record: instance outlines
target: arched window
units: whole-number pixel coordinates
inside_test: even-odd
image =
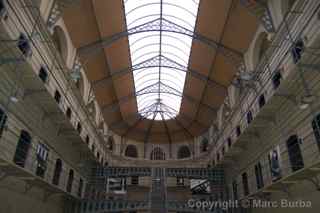
[[[77,130],[79,134],[82,132],[82,127],[80,122],[78,122],[77,125]]]
[[[253,118],[252,112],[249,110],[247,114],[247,123],[250,124],[252,122]]]
[[[138,156],[138,154],[137,149],[135,145],[128,145],[126,148],[125,152],[125,156],[135,158],[139,157]]]
[[[63,59],[67,60],[68,52],[67,40],[64,32],[61,27],[57,26],[55,26],[53,30],[53,35],[52,35],[54,43],[58,51],[61,55]]]
[[[57,90],[56,89],[54,96],[54,98],[59,105],[61,101],[61,95],[59,91]]]
[[[66,111],[66,115],[68,119],[71,119],[72,113],[72,111],[70,107],[68,107]]]
[[[159,147],[155,147],[152,151],[150,155],[150,159],[153,160],[165,160],[165,154],[161,148]]]
[[[261,189],[264,185],[263,176],[261,163],[259,161],[255,166],[255,171],[256,181],[257,189]]]
[[[80,198],[82,197],[83,185],[84,185],[82,177],[81,179],[80,177],[78,189],[78,193],[77,193]]]
[[[287,141],[287,146],[289,158],[291,165],[292,171],[294,172],[304,167],[304,163],[300,147],[299,141],[300,141],[296,134],[292,136],[291,135]]]
[[[0,108],[0,138],[2,137],[3,131],[6,124],[7,118],[7,116],[4,111]]]
[[[62,170],[62,163],[61,159],[57,159],[55,165],[55,167],[53,177],[52,184],[57,185],[59,185],[59,182]]]
[[[41,67],[39,71],[39,74],[38,75],[41,80],[45,83],[47,80],[48,77],[48,73],[46,69],[47,68]]]
[[[277,89],[280,85],[282,77],[281,72],[280,74],[280,70],[278,70],[273,74],[272,81],[274,89]]]
[[[320,114],[318,114],[313,120],[312,122],[312,126],[314,133],[317,145],[320,151]]]
[[[227,139],[228,147],[231,147],[232,143],[232,141],[230,137]]]
[[[242,178],[243,190],[245,197],[247,194],[248,196],[250,192],[249,191],[249,187],[248,176],[246,172],[245,171],[242,175]]]
[[[191,155],[190,150],[188,146],[181,146],[178,151],[177,156],[178,159],[189,158]]]
[[[0,17],[2,17],[6,10],[4,2],[4,0],[0,0]]]
[[[87,135],[85,140],[87,145],[88,144],[90,143],[90,139],[88,135]]]
[[[265,98],[264,94],[261,94],[259,97],[258,102],[260,110],[263,106],[264,106],[266,102],[265,103]]]
[[[298,63],[302,56],[302,54],[304,50],[304,43],[301,38],[300,40],[299,38],[299,40],[295,42],[291,52],[292,54],[293,60],[295,64]]]
[[[208,139],[207,138],[203,138],[201,142],[201,148],[200,146],[201,152],[205,152],[208,151]]]
[[[72,188],[72,186],[74,178],[74,172],[71,168],[69,171],[69,172],[67,184],[67,189],[66,187],[67,192],[71,192]]]
[[[22,129],[20,136],[16,149],[14,157],[14,163],[24,168],[27,157],[31,143],[31,137],[29,133],[27,131],[23,130]]]
[[[236,136],[239,137],[241,133],[241,129],[239,125],[236,127]]]
[[[19,49],[22,53],[23,55],[27,57],[31,55],[31,47],[28,39],[25,34],[21,33],[18,39],[18,43],[17,45]]]
[[[111,135],[108,139],[107,148],[111,151],[113,151],[114,141],[113,137]]]

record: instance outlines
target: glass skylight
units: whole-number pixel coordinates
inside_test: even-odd
[[[158,120],[174,118],[179,113],[190,53],[192,38],[191,34],[177,32],[177,28],[193,33],[195,25],[198,10],[199,0],[124,0],[127,29],[129,32],[129,39],[130,51],[138,109],[139,113],[146,118]],[[140,28],[135,33],[131,33],[130,29]],[[179,69],[175,68],[178,65]]]

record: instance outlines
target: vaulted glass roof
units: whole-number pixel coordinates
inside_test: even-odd
[[[133,70],[134,82],[139,114],[147,118],[155,120],[161,120],[172,119],[179,113],[191,48],[192,40],[191,36],[178,33],[169,30],[170,26],[174,25],[193,33],[194,31],[198,10],[199,0],[124,0],[127,29],[146,25],[147,24],[154,26],[152,30],[148,29],[141,33],[133,34],[129,35],[129,42],[132,67],[140,67],[140,69]]]

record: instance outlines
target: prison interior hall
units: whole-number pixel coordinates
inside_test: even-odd
[[[0,0],[0,213],[178,213],[315,213],[319,212],[320,170],[320,0]]]

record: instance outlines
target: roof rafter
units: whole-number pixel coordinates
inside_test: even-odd
[[[197,71],[186,67],[182,65],[177,62],[170,59],[164,56],[158,55],[159,56],[152,57],[142,62],[132,66],[117,71],[113,71],[109,76],[92,82],[92,86],[98,87],[100,83],[101,84],[104,85],[112,82],[114,77],[119,77],[128,73],[132,71],[133,72],[138,70],[150,68],[160,67],[168,68],[187,73],[190,73],[192,76],[213,86],[217,86],[223,89],[227,89],[227,86],[224,85],[218,82],[213,80]]]
[[[226,46],[221,43],[211,39],[205,36],[198,33],[185,28],[164,18],[158,18],[138,26],[132,28],[122,32],[120,32],[105,38],[101,38],[100,40],[96,41],[78,48],[78,54],[81,56],[86,56],[94,54],[102,50],[113,43],[124,37],[135,34],[147,32],[167,32],[176,33],[188,36],[211,47],[212,48],[222,54],[227,58],[229,62],[236,66],[238,68],[243,64],[244,60],[243,53],[239,51]]]

